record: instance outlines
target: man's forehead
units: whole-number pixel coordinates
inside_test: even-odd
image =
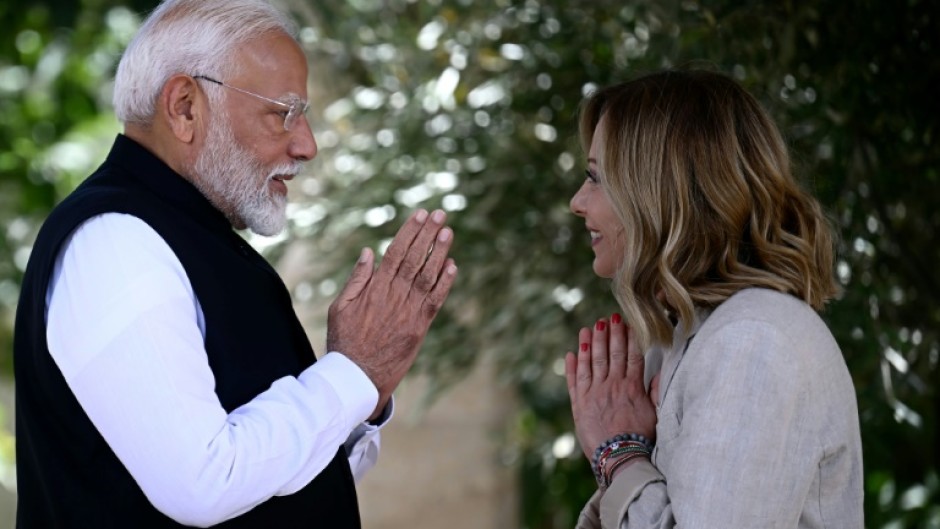
[[[232,57],[233,69],[226,82],[258,93],[275,100],[291,105],[297,101],[306,102],[307,80],[307,67],[306,58],[296,41],[286,34],[282,33],[244,43],[234,50]]]
[[[296,67],[300,65],[306,65],[306,57],[300,45],[288,34],[281,32],[271,32],[242,44],[235,49],[235,58],[240,62],[274,69],[273,65],[292,65]]]

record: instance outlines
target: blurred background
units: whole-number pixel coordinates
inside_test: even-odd
[[[940,478],[938,472],[940,246],[935,235],[940,224],[940,103],[940,4],[931,0],[832,0],[780,1],[616,0],[283,0],[277,3],[295,15],[310,62],[311,121],[321,153],[291,185],[290,229],[277,238],[246,237],[276,265],[290,288],[315,348],[322,351],[326,309],[364,245],[380,251],[414,208],[445,208],[458,237],[452,253],[460,266],[459,280],[398,397],[397,417],[386,431],[381,462],[360,486],[365,527],[570,528],[595,484],[573,435],[563,374],[563,353],[574,347],[578,328],[617,309],[607,283],[592,275],[588,233],[566,204],[583,179],[584,159],[576,141],[576,112],[583,95],[596,87],[662,67],[695,63],[731,74],[760,99],[776,118],[791,147],[797,174],[822,200],[840,233],[837,272],[845,293],[823,313],[844,352],[857,389],[865,457],[866,524],[873,528],[940,528]],[[12,426],[12,327],[22,275],[36,231],[50,209],[102,161],[119,129],[110,107],[111,77],[121,52],[154,1],[109,0],[2,2],[0,6],[0,395],[4,427],[0,436],[0,527],[12,527],[15,504],[15,433]]]

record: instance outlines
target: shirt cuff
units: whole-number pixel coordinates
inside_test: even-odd
[[[304,384],[309,377],[315,376],[324,381],[331,387],[341,402],[343,409],[348,412],[344,414],[348,421],[347,426],[350,431],[359,424],[364,423],[373,412],[378,402],[378,392],[375,386],[361,368],[341,353],[331,352],[323,356],[297,377]]]

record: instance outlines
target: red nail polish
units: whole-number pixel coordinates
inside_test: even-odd
[[[598,331],[602,331],[604,330],[606,326],[606,321],[605,323],[602,319],[596,323],[596,330]]]
[[[589,344],[587,343],[582,343],[581,342],[580,347],[581,352],[587,352],[589,347]]]
[[[611,320],[613,324],[617,324],[621,323],[622,320],[620,315],[618,314],[620,313],[614,313],[612,316]]]

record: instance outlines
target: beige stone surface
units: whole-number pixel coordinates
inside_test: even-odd
[[[502,529],[517,526],[517,502],[514,473],[499,463],[499,439],[510,409],[508,395],[497,387],[491,366],[485,364],[480,366],[466,379],[442,397],[426,412],[416,416],[412,413],[425,389],[425,381],[418,377],[407,379],[396,393],[396,418],[383,430],[382,447],[379,463],[359,484],[359,497],[364,529],[422,528],[475,529],[485,528]]]

